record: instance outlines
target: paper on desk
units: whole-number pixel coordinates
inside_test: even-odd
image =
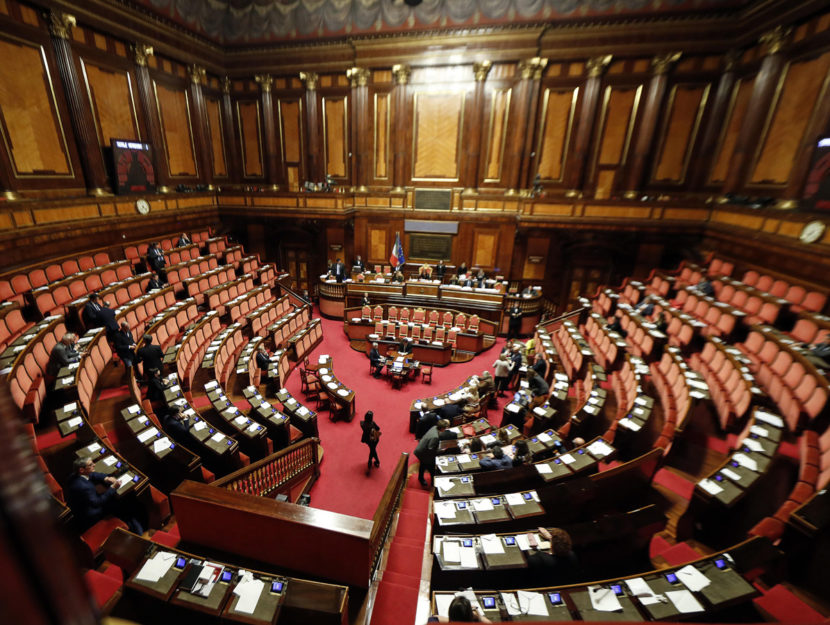
[[[571,464],[575,462],[575,458],[570,454],[564,454],[559,457],[561,461],[567,465]]]
[[[448,616],[449,607],[455,596],[451,594],[438,594],[435,596],[436,610],[439,616]]]
[[[496,441],[497,440],[495,436],[490,434],[486,434],[488,435],[483,435],[480,439],[483,445],[486,447],[491,443]]]
[[[478,568],[478,561],[476,555],[475,547],[461,547],[460,549],[460,565],[464,568]]]
[[[104,458],[103,462],[107,467],[112,466],[116,464],[118,460],[115,456],[106,456],[108,457]]]
[[[672,602],[677,610],[682,613],[687,613],[700,612],[704,610],[703,606],[696,599],[689,590],[674,590],[665,592],[666,597]]]
[[[349,395],[349,391],[345,389],[338,389],[337,392],[338,395],[344,397]]]
[[[505,408],[508,412],[517,413],[519,412],[521,408],[519,404],[515,403],[509,403]]]
[[[512,506],[519,506],[524,505],[525,501],[521,493],[510,493],[506,495],[507,503]]]
[[[67,376],[69,377],[61,378],[60,382],[65,385],[71,384],[74,380],[74,376]]]
[[[632,420],[628,419],[622,419],[619,424],[635,432],[639,431],[642,426],[638,423]]]
[[[544,596],[540,593],[518,590],[517,592],[518,602],[521,612],[531,615],[538,616],[548,616],[549,613],[545,604]]]
[[[225,436],[220,432],[216,432],[211,438],[211,440],[217,442],[221,442],[224,440]]]
[[[297,414],[301,415],[305,415],[309,413],[309,409],[304,406],[302,406],[297,409]]]
[[[690,564],[676,571],[676,574],[679,580],[691,591],[696,592],[708,586],[712,582],[708,578],[692,565]]]
[[[469,454],[459,454],[457,457],[457,461],[460,463],[467,463],[471,461],[471,458]]]
[[[784,428],[784,422],[781,417],[771,413],[761,410],[755,410],[755,417],[757,421],[761,421],[768,424],[778,428]]]
[[[613,448],[608,445],[604,440],[598,439],[589,445],[587,449],[593,455],[597,457],[604,457],[614,452]]]
[[[163,437],[153,442],[153,446],[154,452],[157,453],[161,452],[161,451],[170,447],[170,441],[167,437]]]
[[[83,421],[82,417],[78,416],[67,421],[68,426],[71,427],[77,427],[77,426],[81,425],[82,421]]]
[[[195,423],[193,427],[194,431],[200,431],[206,428],[207,424],[203,421],[198,421],[200,422]]]
[[[443,554],[443,560],[447,563],[461,563],[460,545],[461,546],[459,542],[455,540],[443,540],[441,547]]]
[[[768,430],[760,426],[752,425],[750,428],[750,433],[766,438],[769,434]]]
[[[548,463],[544,463],[540,464],[534,464],[539,474],[552,474],[553,470]]]
[[[240,597],[239,598],[234,609],[237,612],[252,614],[255,610],[262,592],[264,586],[264,582],[260,580],[256,580],[251,577],[245,579],[236,585],[233,592]]]
[[[436,515],[440,519],[454,519],[456,516],[456,507],[454,502],[437,501],[433,503],[434,510]]]
[[[521,609],[520,611],[518,600],[515,594],[511,592],[501,592],[500,594],[509,616],[516,616],[521,614]]]
[[[529,534],[523,534],[517,534],[515,538],[516,538],[516,542],[519,549],[523,551],[527,551],[531,549],[529,538]]]
[[[643,578],[633,578],[625,580],[625,581],[632,595],[636,596],[642,605],[649,605],[660,602],[660,596],[655,594]]]
[[[241,415],[234,418],[233,422],[237,424],[238,426],[242,426],[246,424],[247,422],[247,418],[243,415]]]
[[[741,476],[737,473],[728,467],[724,467],[720,472],[732,480],[738,482],[741,480]]]
[[[648,405],[648,401],[643,397],[639,397],[635,398],[634,403],[639,405],[640,406],[646,406]]]
[[[176,554],[168,552],[158,551],[152,558],[148,559],[136,575],[134,580],[141,581],[145,581],[153,583],[158,582],[167,572],[176,561]]]
[[[471,501],[472,506],[475,511],[490,511],[494,509],[493,505],[489,498],[479,498]]]
[[[621,611],[622,607],[614,591],[610,587],[594,586],[588,586],[588,591],[592,606],[596,610],[606,612]]]
[[[138,435],[137,437],[140,442],[144,443],[152,437],[154,437],[158,432],[157,428],[151,427]]]
[[[91,453],[97,452],[101,448],[100,444],[96,443],[92,443],[86,447],[86,450]]]
[[[443,477],[435,477],[434,482],[435,487],[439,490],[440,494],[444,495],[455,487],[455,483],[451,478]]]
[[[183,406],[187,405],[187,400],[183,398],[181,398],[171,402],[175,405],[179,406]]]
[[[126,484],[132,481],[133,477],[133,474],[129,472],[126,472],[118,478],[117,477],[116,488],[117,490]]]
[[[495,534],[487,534],[480,537],[483,552],[490,555],[497,554],[501,554],[505,553],[504,547],[501,538]]]
[[[717,495],[725,490],[715,482],[707,478],[704,478],[697,483],[703,490],[712,495]]]
[[[741,465],[753,471],[758,471],[758,466],[756,461],[748,456],[742,453],[733,454],[732,459],[737,462]]]
[[[751,438],[747,437],[740,442],[747,447],[752,451],[759,452],[763,452],[763,446],[755,440]]]

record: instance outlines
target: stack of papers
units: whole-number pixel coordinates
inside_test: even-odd
[[[152,558],[148,559],[136,575],[134,580],[156,583],[165,575],[175,562],[177,557],[174,553],[159,551]]]

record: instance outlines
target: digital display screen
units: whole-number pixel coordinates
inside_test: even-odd
[[[558,605],[562,603],[561,594],[559,593],[548,593],[548,597],[551,604],[554,605]]]
[[[471,547],[473,546],[473,542],[472,539],[464,539],[463,542],[463,546],[466,547]]]
[[[186,559],[183,557],[178,557],[175,564],[175,567],[179,569],[183,569],[185,567],[186,563]]]
[[[156,179],[153,162],[152,149],[149,144],[133,141],[112,139],[111,143],[113,170],[113,182],[114,190],[118,195],[127,194],[155,192],[156,188]]]
[[[678,583],[678,579],[675,573],[670,573],[666,575],[666,579],[669,583],[674,584]]]
[[[717,568],[722,570],[726,568],[726,563],[724,559],[720,558],[721,559],[716,559],[714,563]]]
[[[223,571],[221,578],[222,583],[223,582],[228,583],[232,580],[233,574],[231,571]]]
[[[273,581],[271,587],[271,592],[278,593],[283,591],[284,586],[284,582],[278,581]]]
[[[506,544],[511,546],[516,544],[516,540],[515,537],[507,537],[506,536],[505,541]]]
[[[483,605],[485,609],[493,609],[497,606],[496,605],[495,597],[483,597]]]

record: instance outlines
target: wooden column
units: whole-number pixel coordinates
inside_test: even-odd
[[[212,147],[209,140],[209,133],[206,106],[202,88],[202,84],[205,79],[206,73],[205,69],[196,65],[192,65],[187,68],[191,80],[189,88],[194,119],[194,141],[197,153],[198,164],[201,171],[199,178],[202,183],[212,188],[213,184]]]
[[[535,57],[530,59],[519,62],[520,81],[516,87],[511,112],[511,129],[507,144],[507,168],[504,180],[506,188],[506,195],[513,195],[517,193],[522,167],[522,162],[531,92],[531,83],[534,75],[540,63],[546,64],[547,60]]]
[[[368,84],[370,72],[367,68],[353,67],[347,70],[346,74],[350,81],[351,89],[353,118],[352,129],[352,148],[353,152],[352,161],[352,182],[358,192],[366,192],[368,188],[369,172],[371,168],[371,151],[369,145],[369,138],[368,117],[370,108],[368,102]]]
[[[534,64],[528,92],[528,101],[523,144],[520,162],[518,185],[521,196],[528,197],[531,193],[534,160],[536,155],[534,147],[538,138],[536,129],[537,115],[539,101],[540,81],[549,59],[537,58],[532,60]]]
[[[624,196],[629,199],[638,198],[643,183],[644,173],[647,161],[650,156],[658,121],[665,98],[668,83],[667,74],[681,56],[680,52],[656,55],[652,60],[652,77],[648,86],[645,103],[634,149],[628,169],[624,186],[626,190]]]
[[[273,102],[271,94],[273,79],[269,74],[255,75],[255,81],[260,85],[261,95],[262,127],[264,136],[265,165],[266,182],[274,192],[278,190],[280,181],[278,145]]]
[[[394,166],[393,173],[393,192],[403,192],[405,183],[407,179],[406,171],[407,165],[407,133],[409,121],[407,94],[407,86],[411,72],[408,65],[395,65],[392,69],[395,81],[393,119],[394,128],[393,139]]]
[[[689,190],[694,191],[700,190],[707,185],[707,178],[715,160],[713,156],[726,118],[736,80],[735,69],[741,55],[737,50],[731,50],[724,56],[723,70],[713,100],[707,124],[704,130],[698,152],[699,156],[695,159],[693,173],[690,178],[690,185]]]
[[[237,133],[235,131],[233,103],[231,99],[231,82],[230,77],[226,76],[221,79],[221,88],[222,92],[221,107],[223,134],[227,151],[227,158],[229,162],[227,164],[229,177],[232,183],[240,183],[242,179],[242,174],[241,170],[242,164]]]
[[[745,184],[752,158],[759,142],[764,138],[760,136],[780,79],[785,60],[781,52],[787,41],[791,28],[778,27],[766,33],[761,37],[760,42],[766,46],[764,59],[755,81],[749,103],[736,143],[723,189],[724,194],[733,193],[741,190]]]
[[[462,181],[464,188],[463,194],[471,194],[477,191],[479,179],[480,153],[483,128],[482,123],[483,109],[485,100],[484,93],[485,82],[492,65],[490,61],[475,62],[473,66],[475,80],[468,136],[465,153],[465,164]]]
[[[147,58],[153,55],[153,47],[142,44],[135,44],[132,48],[135,64],[136,83],[138,88],[139,98],[146,122],[155,160],[157,191],[163,193],[170,193],[170,179],[167,155],[164,149],[164,143],[156,106],[153,85],[147,65]]]
[[[586,65],[588,77],[583,88],[583,94],[579,114],[573,152],[566,165],[565,179],[566,197],[575,197],[581,194],[594,126],[595,119],[600,99],[602,84],[602,77],[612,59],[612,54],[590,58]]]
[[[93,196],[105,196],[110,194],[103,154],[99,143],[91,110],[85,99],[83,90],[76,69],[69,39],[72,27],[77,23],[74,16],[58,11],[50,11],[47,16],[52,43],[70,115],[71,122],[77,145],[88,193]]]
[[[318,73],[308,72],[300,72],[299,76],[301,81],[305,84],[304,104],[306,120],[305,128],[307,133],[306,140],[306,179],[315,182],[325,182],[325,167],[322,161],[322,134],[320,130],[320,117],[317,88],[319,77]]]
[[[14,177],[12,173],[13,171],[12,164],[5,150],[0,150],[0,191],[2,191],[2,196],[5,201],[13,201],[21,199],[19,194],[16,191],[16,186]]]

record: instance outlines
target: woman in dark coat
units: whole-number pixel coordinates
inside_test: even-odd
[[[373,411],[367,411],[363,420],[360,424],[362,431],[361,443],[366,444],[369,448],[369,454],[366,475],[370,474],[372,468],[373,458],[375,467],[380,467],[380,461],[376,449],[381,433],[379,426],[373,421]]]

